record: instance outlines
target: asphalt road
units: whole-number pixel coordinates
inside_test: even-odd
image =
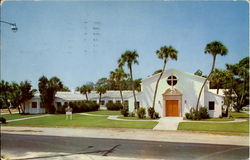
[[[235,160],[248,159],[249,155],[249,146],[220,145],[208,144],[183,143],[163,142],[152,141],[130,140],[113,139],[95,138],[67,137],[35,135],[34,135],[10,134],[1,133],[1,153],[14,156],[9,158],[18,160],[25,159],[73,159],[72,157],[75,156],[79,158],[87,155],[92,156],[99,156],[99,159],[110,157],[115,157],[123,159],[135,158],[136,159],[157,159],[196,160]],[[47,153],[45,154],[30,154],[28,153]],[[91,159],[96,159],[92,157]]]

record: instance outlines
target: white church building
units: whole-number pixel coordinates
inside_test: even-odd
[[[167,116],[176,117],[185,117],[185,113],[190,111],[191,107],[196,107],[198,96],[201,88],[206,78],[174,69],[169,69],[164,72],[161,79],[159,83],[155,104],[155,111],[158,112],[161,117],[169,117]],[[216,94],[216,90],[212,89],[209,89],[209,83],[208,81],[203,90],[200,100],[200,106],[207,107],[210,117],[218,117],[222,114],[223,98],[223,94]],[[152,106],[154,93],[157,80],[161,74],[159,73],[154,75],[153,75],[142,80],[141,87],[141,92],[137,93],[136,96],[137,104],[141,107],[147,108]],[[132,95],[129,100],[129,110],[130,112],[134,111],[134,99]]]
[[[156,96],[155,107],[156,112],[158,112],[161,117],[184,117],[186,112],[189,112],[192,107],[196,107],[199,92],[203,83],[206,80],[203,77],[188,73],[182,72],[178,70],[174,69],[169,69],[164,72],[161,79],[159,83],[158,91]],[[222,114],[223,98],[223,93],[217,94],[215,89],[209,89],[209,82],[207,82],[202,93],[200,100],[200,106],[204,106],[208,108],[208,110],[210,117],[218,117]],[[141,92],[136,92],[137,104],[141,107],[147,108],[152,106],[153,97],[157,80],[159,78],[159,74],[157,74],[146,78],[142,80],[141,87]],[[85,95],[81,94],[78,92],[73,91],[71,92],[57,92],[55,99],[54,105],[56,108],[66,103],[77,101],[81,101],[86,100]],[[30,101],[26,102],[25,106],[25,113],[44,113],[45,109],[42,107],[39,93],[36,93],[34,97]],[[119,91],[108,91],[102,95],[101,108],[104,108],[105,104],[109,102],[121,102],[120,94]],[[128,104],[130,112],[134,112],[134,99],[132,91],[123,91],[123,95],[124,101]],[[99,95],[96,91],[92,91],[88,96],[90,100],[99,103]]]

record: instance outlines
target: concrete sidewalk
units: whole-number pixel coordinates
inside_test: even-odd
[[[247,136],[220,135],[216,134],[198,132],[182,131],[158,131],[146,129],[125,129],[127,128],[120,129],[106,128],[108,129],[76,128],[54,128],[32,127],[9,127],[3,126],[5,127],[1,127],[1,132],[4,133],[17,134],[40,135],[60,136],[73,137],[83,137],[96,138],[119,139],[142,140],[154,141],[169,142],[195,143],[218,144],[236,145],[245,146],[249,146],[249,137]]]
[[[155,130],[177,130],[179,123],[183,121],[183,117],[162,117],[164,118],[160,118],[159,123],[152,129]]]
[[[10,120],[5,121],[7,122],[11,122],[24,120],[29,119],[40,118],[41,117],[52,116],[49,114],[45,114],[47,115],[36,116],[23,118],[16,119]]]

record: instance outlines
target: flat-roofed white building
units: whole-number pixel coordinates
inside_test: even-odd
[[[58,91],[55,96],[54,105],[56,109],[59,107],[60,107],[65,103],[80,101],[84,101],[86,100],[86,96],[77,91],[65,92],[64,92]],[[42,105],[39,92],[37,92],[32,99],[26,102],[25,105],[25,113],[29,113],[33,114],[40,113],[45,113],[45,109]],[[100,107],[103,109],[105,109],[105,104],[109,102],[114,102],[112,103],[121,102],[121,98],[120,91],[109,90],[104,94],[102,94],[101,98]],[[99,104],[99,100],[100,94],[95,91],[91,91],[91,93],[88,93],[88,97],[89,101],[93,101]],[[133,93],[130,91],[124,90],[126,91],[122,91],[123,99],[125,103],[129,103],[128,102],[129,97],[131,97]]]

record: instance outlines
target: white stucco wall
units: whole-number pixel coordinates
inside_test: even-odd
[[[205,106],[208,107],[209,105],[209,101],[214,101],[215,103],[214,110],[209,110],[208,108],[208,110],[210,117],[219,117],[222,113],[222,108],[224,101],[223,97],[219,95],[217,95],[211,92],[206,92],[206,100],[205,104],[206,102]]]
[[[43,108],[41,108],[40,103],[40,101],[41,103],[40,98],[34,97],[33,98],[25,103],[25,113],[35,114],[44,113],[45,113],[45,109]],[[37,102],[37,108],[32,108],[32,102]]]
[[[155,110],[159,113],[161,117],[165,116],[164,109],[165,105],[165,101],[163,99],[163,95],[168,88],[172,88],[171,86],[167,84],[167,78],[172,75],[176,76],[178,80],[177,84],[173,87],[183,94],[182,95],[181,106],[181,110],[179,110],[179,115],[184,117],[186,112],[190,112],[188,111],[192,108],[190,107],[196,107],[196,105],[200,89],[202,85],[205,80],[205,78],[186,73],[173,69],[170,69],[165,72],[162,77],[159,83],[155,104]],[[147,78],[143,80],[142,81],[142,90],[139,95],[138,93],[137,96],[137,101],[140,101],[140,106],[146,108],[150,106],[151,107],[152,105],[153,97],[156,84],[159,74],[158,75]],[[129,102],[129,110],[130,112],[134,111],[133,102],[134,101],[133,97],[130,97]],[[203,91],[200,100],[200,106],[205,106],[206,102],[204,94],[204,89]],[[208,91],[208,82],[205,86],[205,91]],[[213,115],[217,115],[217,113]]]

